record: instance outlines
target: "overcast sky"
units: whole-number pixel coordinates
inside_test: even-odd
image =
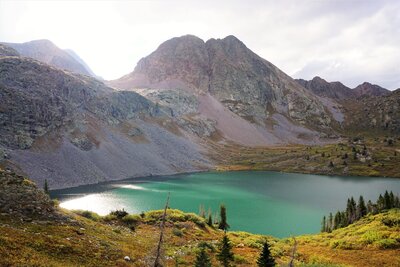
[[[22,42],[38,39],[49,39],[61,48],[71,48],[85,60],[95,73],[107,79],[115,79],[132,71],[138,60],[154,51],[160,43],[170,38],[187,34],[193,34],[205,40],[212,38],[222,38],[228,35],[234,35],[244,42],[250,49],[271,62],[293,77],[309,79],[317,75],[330,81],[342,81],[346,86],[354,87],[365,80],[390,89],[400,88],[400,0],[316,0],[204,1],[175,0],[135,1],[86,1],[12,1],[0,0],[0,41],[9,42]]]

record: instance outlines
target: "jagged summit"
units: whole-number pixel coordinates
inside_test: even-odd
[[[330,116],[316,96],[306,90],[278,68],[252,51],[236,37],[231,35],[221,39],[210,39],[205,42],[201,39],[192,35],[186,35],[168,40],[163,43],[152,53],[139,61],[133,72],[117,80],[108,82],[114,87],[124,90],[146,89],[157,90],[182,90],[198,99],[199,104],[198,113],[217,123],[217,129],[236,140],[248,144],[264,144],[278,142],[282,139],[295,141],[299,138],[293,136],[316,136],[308,127],[321,130],[329,128]],[[240,137],[232,132],[239,132],[244,123],[252,130],[253,139],[248,135]],[[282,125],[282,129],[277,126],[272,130],[279,129],[286,132],[285,134],[271,133],[271,130],[258,130],[272,124]],[[237,118],[236,122],[227,123],[226,127],[222,127],[227,118]]]

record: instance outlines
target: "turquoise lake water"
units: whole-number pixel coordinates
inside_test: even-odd
[[[319,232],[321,219],[323,215],[345,209],[347,198],[354,196],[357,200],[361,193],[366,200],[370,199],[376,201],[378,195],[386,190],[391,190],[396,194],[400,193],[400,179],[388,178],[354,177],[343,177],[259,171],[244,171],[242,172],[208,172],[158,177],[140,178],[95,185],[52,191],[51,196],[60,199],[62,207],[69,209],[79,209],[90,210],[104,215],[115,209],[124,209],[131,213],[139,213],[143,211],[163,208],[169,191],[170,193],[170,207],[185,211],[198,213],[200,204],[204,206],[207,211],[210,207],[213,212],[217,212],[220,204],[223,203],[227,206],[228,222],[231,226],[231,230],[239,230],[282,237]]]

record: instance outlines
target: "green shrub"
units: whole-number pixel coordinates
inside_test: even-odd
[[[381,239],[382,237],[382,235],[376,231],[366,231],[362,236],[361,241],[366,244],[371,244]]]
[[[391,227],[400,226],[400,218],[384,218],[383,220],[382,218],[382,223],[386,226]]]
[[[133,214],[129,214],[125,216],[122,219],[123,222],[128,225],[132,225],[136,224],[142,220],[142,219],[139,215]]]
[[[89,219],[95,221],[96,221],[100,220],[101,216],[100,216],[96,213],[90,211],[84,210],[75,210],[71,211],[78,215]]]
[[[175,236],[182,237],[183,235],[183,231],[177,228],[173,228],[172,232]]]
[[[381,240],[380,240],[375,243],[378,247],[378,248],[385,249],[397,248],[400,247],[400,243],[397,240],[393,239],[383,239]]]
[[[243,256],[235,254],[234,257],[234,262],[239,264],[243,264],[248,263],[247,261]]]
[[[114,215],[119,219],[121,219],[127,215],[128,215],[128,211],[127,213],[123,208],[122,210],[118,210],[112,211],[111,210],[110,215]]]
[[[104,215],[103,220],[107,222],[117,220],[117,219],[116,215],[109,214],[105,216]]]

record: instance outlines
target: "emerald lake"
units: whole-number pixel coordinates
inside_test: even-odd
[[[237,230],[282,237],[319,232],[322,216],[332,212],[345,209],[347,198],[353,196],[358,200],[359,195],[363,195],[367,202],[370,198],[374,203],[378,196],[386,190],[391,191],[396,194],[400,193],[400,179],[391,178],[345,177],[302,174],[272,172],[262,171],[241,171],[239,172],[209,172],[156,177],[140,178],[52,191],[51,196],[60,200],[60,206],[69,209],[80,209],[93,211],[103,215],[108,214],[110,211],[123,208],[130,213],[137,213],[150,210],[163,208],[169,191],[170,193],[170,207],[189,212],[199,213],[199,206],[203,205],[207,212],[210,207],[215,214],[219,210],[219,206],[222,202],[227,206],[228,222],[231,226],[231,230]]]

